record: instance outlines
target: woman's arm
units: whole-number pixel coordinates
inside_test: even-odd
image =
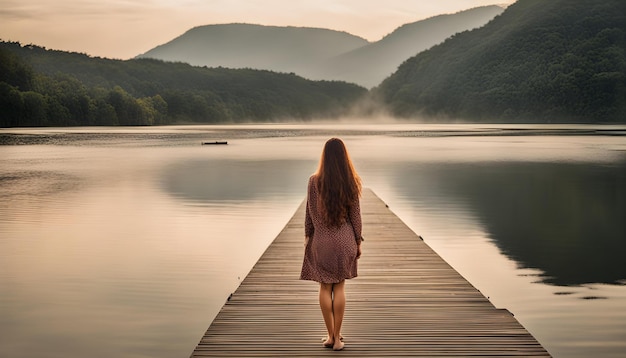
[[[314,227],[312,219],[310,213],[308,203],[308,199],[306,205],[305,226],[305,237],[309,238],[313,236],[314,231]]]
[[[305,245],[307,240],[312,237],[314,232],[314,227],[310,212],[309,201],[312,200],[312,184],[313,186],[312,178],[310,178],[309,181],[307,191],[306,211],[305,218],[305,236],[306,238]]]
[[[362,221],[360,209],[360,200],[358,199],[351,205],[349,214],[350,218],[354,231],[355,235],[355,239],[358,245],[360,245],[362,241]]]

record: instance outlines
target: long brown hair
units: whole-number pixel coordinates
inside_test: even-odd
[[[358,199],[361,193],[361,180],[356,171],[353,165],[343,141],[337,138],[331,138],[326,143],[322,153],[318,170],[316,174],[317,178],[317,188],[319,193],[320,207],[323,213],[327,223],[331,226],[338,227],[345,221],[351,205]]]

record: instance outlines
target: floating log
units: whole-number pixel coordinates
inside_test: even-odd
[[[226,141],[215,141],[211,142],[202,142],[202,145],[226,145],[229,143]]]

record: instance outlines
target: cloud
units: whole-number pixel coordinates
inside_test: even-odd
[[[33,4],[25,3],[22,1],[6,0],[2,0],[0,3],[0,18],[8,20],[21,20],[25,19],[34,18],[38,16],[39,12],[37,6]]]
[[[125,17],[145,13],[149,14],[153,9],[161,7],[153,0],[100,1],[88,0],[58,0],[54,1],[44,0],[24,0],[20,1],[10,0],[1,0],[0,18],[13,20],[28,19],[43,21],[54,21],[58,19],[77,18],[75,19],[96,18]]]

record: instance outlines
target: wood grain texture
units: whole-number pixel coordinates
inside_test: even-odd
[[[362,246],[363,254],[359,264],[359,277],[348,281],[346,285],[347,303],[343,329],[346,347],[341,353],[322,347],[325,330],[318,302],[318,283],[299,280],[304,246],[304,203],[266,251],[214,320],[190,357],[310,357],[339,355],[345,357],[415,357],[518,356],[550,357],[548,353],[524,327],[506,310],[497,309],[475,288],[441,258],[398,218],[371,190],[365,189],[361,203],[365,241]]]

